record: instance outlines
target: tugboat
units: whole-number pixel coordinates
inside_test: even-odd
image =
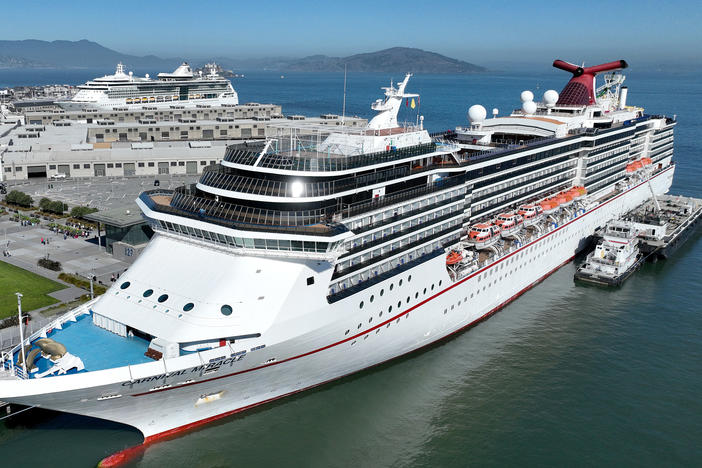
[[[619,286],[638,269],[645,259],[638,249],[638,233],[632,223],[616,220],[607,224],[601,239],[593,252],[588,255],[585,263],[575,273],[574,280],[609,286]]]

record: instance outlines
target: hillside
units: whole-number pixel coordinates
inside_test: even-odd
[[[58,41],[24,40],[15,41],[7,40],[0,40],[0,67],[7,68],[34,68],[38,67],[59,68],[91,68],[103,67],[114,68],[116,63],[122,61],[130,67],[159,67],[172,68],[180,64],[180,59],[164,59],[154,56],[146,56],[142,57],[124,54],[105,47],[97,43],[88,40],[72,41],[56,40]]]
[[[301,58],[262,57],[253,59],[239,60],[226,57],[219,57],[214,60],[226,68],[237,70],[261,70],[323,72],[334,72],[343,71],[345,66],[349,72],[383,72],[402,73],[408,71],[418,73],[450,73],[459,74],[485,72],[486,68],[435,53],[414,48],[395,47],[375,52],[358,54],[345,57],[333,57],[322,55],[315,55]],[[56,40],[58,41],[24,40],[15,41],[0,40],[0,68],[100,68],[113,69],[116,63],[123,62],[128,69],[143,68],[166,70],[173,69],[184,60],[190,61],[195,67],[210,60],[191,60],[179,58],[162,58],[155,56],[136,56],[121,53],[88,40],[72,41]]]
[[[395,47],[375,52],[358,54],[347,57],[330,57],[322,55],[317,55],[290,61],[283,65],[282,69],[290,71],[343,71],[345,64],[348,71],[371,72],[402,72],[409,71],[417,73],[450,73],[455,74],[478,73],[488,71],[483,67],[436,53],[414,48]]]

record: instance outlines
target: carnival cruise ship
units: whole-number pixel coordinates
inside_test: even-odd
[[[238,105],[238,96],[230,81],[214,72],[207,74],[195,74],[187,63],[182,63],[173,73],[159,73],[156,79],[150,78],[148,74],[144,77],[135,77],[132,72],[126,73],[123,64],[119,63],[114,74],[96,78],[77,87],[78,91],[72,99],[55,103],[66,110],[129,108],[141,108],[148,107],[163,108],[172,106],[193,107],[200,105]]]
[[[485,319],[573,258],[597,229],[655,195],[667,192],[673,180],[673,119],[628,104],[621,61],[585,68],[557,60],[553,65],[574,74],[560,94],[549,89],[538,103],[530,91],[521,93],[521,107],[508,115],[487,117],[484,106],[471,106],[469,124],[439,135],[429,135],[419,118],[416,124],[398,125],[397,114],[404,100],[417,97],[405,91],[410,75],[370,106],[377,113],[362,130],[281,123],[272,138],[229,147],[221,164],[209,167],[197,184],[174,189],[143,192],[137,201],[156,234],[140,257],[104,295],[71,311],[2,357],[1,400],[117,421],[140,429],[147,442],[310,388],[417,350]],[[607,72],[603,85],[595,87],[595,74]]]

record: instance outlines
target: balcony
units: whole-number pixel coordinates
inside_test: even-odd
[[[342,225],[328,222],[329,217],[324,210],[300,211],[282,211],[261,209],[221,202],[197,196],[192,193],[187,189],[179,189],[175,191],[156,190],[144,192],[138,198],[149,208],[157,212],[211,223],[232,229],[319,236],[334,236],[349,231]]]

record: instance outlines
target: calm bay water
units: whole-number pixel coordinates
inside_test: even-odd
[[[539,465],[558,466],[677,466],[702,465],[702,316],[699,309],[702,302],[702,243],[697,235],[667,261],[646,265],[620,289],[607,290],[573,284],[574,265],[568,265],[484,323],[432,348],[311,391],[224,420],[181,437],[149,447],[135,463],[139,466],[379,466],[399,467]],[[122,425],[46,411],[32,410],[0,425],[0,466],[23,466],[50,462],[53,467],[92,466],[107,455],[142,441],[138,432]],[[548,88],[561,89],[567,75],[546,69],[542,75],[500,73],[472,76],[421,75],[411,79],[408,91],[421,93],[421,109],[427,128],[432,132],[464,124],[467,108],[476,102],[504,113],[519,106],[519,91],[533,89],[538,98]],[[697,76],[629,71],[629,103],[646,106],[648,112],[678,115],[675,148],[678,166],[672,193],[702,197],[700,150],[702,86]],[[285,114],[341,113],[343,77],[339,74],[279,74],[258,72],[233,81],[242,101],[281,103]],[[369,106],[391,77],[381,74],[348,74],[347,115],[371,116]],[[32,71],[0,71],[0,86],[61,82],[76,84],[110,70]],[[416,113],[404,108],[400,119],[415,121]]]

